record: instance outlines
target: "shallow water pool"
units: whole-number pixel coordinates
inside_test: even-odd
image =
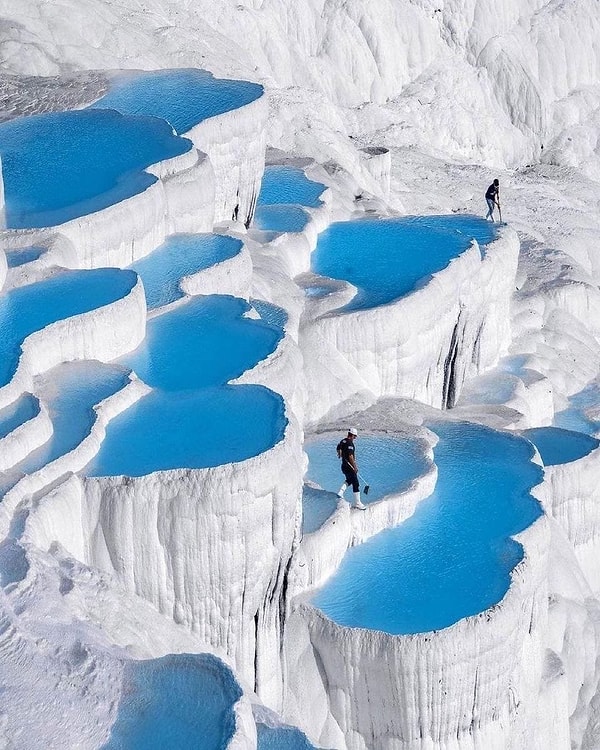
[[[268,389],[254,384],[205,388],[198,391],[173,392],[154,390],[108,424],[105,439],[97,456],[85,471],[86,476],[143,476],[153,472],[180,468],[201,469],[241,461],[265,452],[282,439],[287,423],[283,398]]]
[[[235,703],[242,697],[242,692],[231,670],[218,659],[208,654],[171,654],[161,658],[144,661],[129,661],[124,670],[124,687],[116,718],[108,742],[103,745],[103,750],[173,750],[177,749],[212,750],[226,750],[235,732]]]
[[[180,286],[182,279],[237,255],[241,251],[243,244],[240,240],[228,236],[212,234],[178,234],[170,237],[155,251],[130,266],[130,268],[139,274],[144,284],[148,308],[153,309],[163,306],[185,296]]]
[[[545,465],[549,466],[568,463],[583,458],[600,446],[600,441],[580,432],[551,427],[541,427],[524,430],[522,434],[536,446]]]
[[[269,727],[261,723],[257,723],[257,732],[258,738],[257,750],[316,750],[314,746],[308,740],[305,734],[296,728],[287,726],[281,727]]]
[[[0,438],[4,438],[19,426],[32,419],[40,413],[40,407],[38,399],[29,393],[24,394],[13,403],[6,407],[0,410]]]
[[[475,238],[481,246],[494,240],[496,230],[493,224],[475,216],[461,215],[413,217],[397,219],[366,219],[335,223],[319,235],[317,247],[312,256],[312,271],[323,276],[350,282],[360,291],[345,309],[365,309],[389,303],[413,291],[430,275],[445,268],[451,260],[466,250]]]
[[[591,383],[579,392],[573,395],[569,399],[569,406],[565,409],[555,415],[553,422],[554,426],[562,429],[576,431],[589,435],[593,435],[600,431],[600,420],[588,416],[587,409],[597,409],[600,405],[600,385],[596,383]]]
[[[8,268],[14,268],[34,261],[40,258],[45,251],[45,248],[31,246],[29,247],[6,251],[6,256]]]
[[[289,205],[264,205],[262,206],[257,206],[254,218],[254,223],[257,228],[261,230],[282,233],[293,233],[302,232],[305,228],[309,220],[309,216],[307,212],[299,206]]]
[[[121,74],[111,82],[110,90],[106,95],[93,104],[91,108],[113,109],[128,115],[144,115],[159,118],[168,122],[178,134],[185,133],[202,121],[248,104],[262,96],[264,88],[258,84],[246,81],[214,78],[210,72],[203,70],[183,69],[162,70]]]
[[[337,573],[313,596],[313,603],[335,622],[345,626],[380,630],[393,634],[419,633],[448,627],[462,618],[482,612],[500,601],[509,589],[511,571],[522,560],[522,546],[509,537],[525,529],[541,515],[541,507],[530,493],[531,488],[542,480],[543,470],[531,461],[533,450],[526,440],[476,425],[461,423],[428,425],[441,438],[433,452],[439,471],[437,488],[430,498],[421,502],[413,516],[396,528],[385,531],[347,553]]]
[[[143,170],[150,165],[186,152],[192,147],[191,141],[175,136],[167,122],[147,117],[125,117],[112,110],[81,110],[70,112],[52,113],[22,117],[0,124],[0,148],[5,192],[7,229],[16,229],[53,226],[99,210],[142,192],[156,181],[156,177]]]
[[[263,320],[243,317],[252,308],[243,299],[221,295],[194,297],[184,304],[148,321],[146,339],[135,352],[123,358],[122,362],[133,370],[148,385],[170,391],[191,390],[222,384],[241,375],[275,350],[283,335],[280,329]]]
[[[278,204],[295,204],[310,207],[317,207],[322,205],[320,197],[326,187],[324,184],[313,181],[308,178],[301,168],[281,165],[266,166],[263,176],[257,204],[259,206]]]
[[[12,378],[16,370],[23,342],[27,336],[55,322],[100,308],[125,297],[137,283],[137,275],[132,271],[110,268],[104,269],[65,271],[43,281],[13,289],[0,297],[0,386],[7,384]]]

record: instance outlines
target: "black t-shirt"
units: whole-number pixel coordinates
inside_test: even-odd
[[[350,466],[349,457],[355,455],[355,448],[353,442],[347,438],[343,438],[337,445],[337,450],[340,451],[342,460],[342,466],[345,464]]]
[[[486,199],[488,199],[495,200],[497,195],[499,191],[499,187],[492,183],[488,188],[485,195]]]

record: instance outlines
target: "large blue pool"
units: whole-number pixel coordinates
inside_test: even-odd
[[[32,453],[12,470],[0,475],[0,498],[23,476],[31,474],[76,448],[89,433],[96,419],[93,407],[111,395],[122,389],[128,381],[128,371],[116,365],[108,365],[95,362],[74,362],[56,367],[51,373],[53,385],[53,394],[47,404],[53,427],[53,433],[49,441]]]
[[[63,272],[47,280],[14,289],[0,297],[0,386],[7,384],[15,373],[23,341],[29,334],[40,330],[52,323],[87,312],[106,305],[126,296],[137,283],[137,275],[131,271],[116,269],[97,269],[93,270]]]
[[[243,694],[230,669],[218,659],[208,654],[172,654],[158,659],[128,662],[125,669],[123,690],[117,716],[110,737],[103,750],[212,750],[226,750],[235,732],[235,704]]]
[[[600,446],[600,441],[580,432],[551,427],[541,427],[524,430],[522,434],[536,446],[544,464],[548,466],[568,463],[583,458]]]
[[[406,490],[415,479],[425,473],[429,465],[423,453],[422,443],[408,438],[400,439],[386,436],[364,435],[356,438],[356,456],[361,476],[370,486],[368,495],[361,495],[365,504],[377,501],[388,495]],[[344,480],[336,452],[336,445],[344,435],[340,434],[309,440],[304,444],[309,460],[306,478],[310,484],[319,485],[322,490],[306,485],[303,494],[303,532],[308,533],[318,529],[335,508],[337,501],[336,494]],[[352,492],[349,488],[344,496],[352,501]],[[361,488],[366,483],[361,480]]]
[[[462,423],[430,425],[440,439],[433,453],[440,473],[434,495],[421,503],[412,517],[398,527],[381,533],[347,553],[338,572],[313,598],[313,603],[334,621],[345,626],[380,630],[393,634],[411,634],[444,628],[467,616],[479,613],[499,602],[509,589],[511,571],[522,560],[522,546],[509,537],[526,528],[541,515],[541,508],[529,492],[542,478],[542,469],[531,461],[533,450],[526,440],[477,425]]]
[[[335,223],[320,235],[317,247],[312,256],[312,271],[323,276],[350,282],[358,288],[358,294],[346,309],[365,309],[392,302],[414,290],[430,275],[445,268],[451,260],[466,250],[475,238],[481,246],[495,238],[494,224],[477,217],[465,215],[413,217],[397,219],[366,219]]]
[[[301,168],[281,165],[273,165],[265,168],[257,204],[259,206],[277,204],[295,204],[310,207],[317,207],[323,204],[320,197],[325,189],[326,185],[308,179]]]
[[[130,267],[138,273],[142,279],[145,289],[148,309],[159,308],[184,296],[180,286],[182,279],[218,263],[233,257],[241,251],[243,244],[240,240],[228,236],[212,234],[177,234],[168,238],[165,243],[149,255],[138,261]]]
[[[264,89],[258,84],[240,80],[218,79],[207,71],[195,69],[175,69],[146,72],[137,72],[121,74],[112,81],[109,92],[91,107],[95,108],[114,109],[126,115],[145,115],[160,118],[169,122],[178,134],[186,133],[195,125],[208,118],[233,110],[250,103],[262,96]]]
[[[149,117],[125,117],[114,111],[96,110],[52,113],[19,118],[0,124],[0,143],[5,193],[7,227],[12,229],[51,226],[100,210],[141,192],[158,179],[143,170],[150,165],[186,152],[193,146],[190,141],[177,137],[166,122]]]
[[[244,317],[251,307],[242,299],[216,295],[196,298],[148,321],[147,337],[141,347],[121,361],[136,372],[154,390],[110,423],[100,453],[86,471],[87,476],[127,475],[142,476],[155,471],[180,468],[202,468],[240,461],[264,452],[282,439],[287,424],[283,399],[265,387],[252,385],[225,385],[228,381],[237,377],[274,351],[283,334],[280,328],[264,320]]]

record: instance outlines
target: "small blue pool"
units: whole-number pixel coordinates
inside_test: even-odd
[[[482,612],[500,601],[509,589],[511,572],[523,557],[522,546],[510,537],[531,525],[543,512],[529,491],[542,480],[543,470],[531,461],[533,450],[526,440],[477,425],[462,423],[430,424],[440,439],[433,452],[439,471],[437,487],[433,495],[421,503],[412,517],[398,527],[383,532],[349,551],[335,576],[313,596],[313,603],[334,621],[344,626],[368,628],[394,634],[420,633],[448,627],[462,618]]]
[[[5,192],[7,228],[14,229],[53,226],[102,209],[143,191],[156,181],[156,177],[144,171],[146,167],[190,150],[192,142],[176,136],[167,122],[147,117],[125,117],[112,110],[85,110],[69,112],[51,113],[19,118],[0,124],[0,144]]]
[[[275,328],[277,328],[283,331],[288,321],[288,315],[286,310],[272,303],[256,299],[250,299],[253,308],[258,312],[260,318]]]
[[[350,282],[360,290],[346,309],[365,309],[389,303],[413,291],[430,275],[445,268],[451,260],[466,250],[475,238],[481,246],[494,240],[496,231],[493,224],[475,216],[463,215],[412,217],[397,219],[366,219],[335,223],[319,235],[318,245],[312,256],[312,271],[323,276]]]
[[[52,373],[54,394],[47,404],[53,427],[53,433],[49,441],[33,452],[10,472],[0,473],[0,498],[23,476],[34,473],[48,464],[76,448],[89,433],[96,419],[93,407],[123,388],[128,382],[128,371],[116,365],[108,365],[95,362],[75,362],[58,366]]]
[[[38,399],[31,394],[25,393],[12,404],[0,410],[0,438],[4,438],[22,424],[32,419],[40,413],[40,405]]]
[[[9,268],[17,267],[34,261],[40,258],[45,251],[44,248],[32,246],[13,250],[9,250],[6,252],[7,264]]]
[[[388,495],[406,490],[415,479],[427,471],[429,464],[423,453],[422,444],[415,440],[372,435],[364,435],[356,438],[356,457],[361,477],[361,490],[367,481],[370,487],[368,495],[361,494],[365,504],[377,501]],[[341,434],[308,440],[304,445],[309,461],[306,478],[312,483],[320,486],[323,490],[305,485],[303,493],[303,533],[309,533],[319,528],[335,509],[337,502],[336,494],[344,480],[336,450],[337,443],[346,435]],[[350,487],[345,494],[347,500],[352,501],[352,491]]]
[[[283,335],[282,330],[263,320],[243,317],[250,309],[250,305],[242,299],[228,296],[213,295],[192,298],[184,304],[148,321],[146,338],[140,347],[121,361],[129,367],[148,385],[170,391],[197,389],[225,383],[237,377],[270,355],[276,348]]]
[[[554,427],[539,427],[525,430],[521,433],[537,447],[543,462],[547,466],[569,463],[588,455],[600,445],[600,441],[583,433]]]
[[[565,409],[555,415],[554,422],[554,426],[562,429],[580,432],[589,435],[593,435],[600,431],[600,421],[587,416],[586,410],[591,408],[600,406],[600,385],[596,383],[591,383],[582,390],[569,398],[569,406]]]
[[[241,251],[243,244],[240,240],[228,236],[212,234],[177,234],[168,238],[165,243],[149,255],[129,267],[138,273],[142,279],[145,289],[148,308],[153,309],[163,306],[183,297],[184,294],[180,287],[181,280],[186,277],[237,255]]]
[[[291,205],[264,205],[262,206],[257,206],[254,218],[254,225],[261,230],[282,233],[293,233],[302,232],[305,228],[309,220],[309,215],[302,207]]]
[[[264,90],[259,84],[241,80],[217,79],[209,71],[194,69],[174,69],[121,74],[112,81],[109,92],[91,107],[96,108],[113,109],[127,115],[144,115],[159,118],[168,122],[178,134],[185,133],[204,120],[244,106],[261,97]]]
[[[171,654],[161,658],[145,661],[131,661],[126,664],[122,694],[116,719],[108,742],[103,745],[103,750],[226,750],[235,732],[235,705],[243,694],[232,672],[219,659],[207,654]]]
[[[0,297],[0,386],[7,384],[15,373],[24,339],[33,332],[38,331],[52,323],[102,307],[125,297],[137,283],[137,275],[131,271],[116,269],[97,269],[93,270],[67,271],[43,281],[14,289]]]
[[[261,723],[257,723],[257,740],[258,738],[257,750],[316,750],[314,745],[309,742],[305,734],[296,728],[288,726],[278,727],[269,727]]]
[[[257,385],[225,385],[228,381],[237,377],[274,351],[283,334],[280,328],[264,320],[244,317],[251,307],[244,299],[216,295],[196,298],[149,321],[145,340],[140,348],[121,361],[133,369],[154,390],[110,422],[99,455],[85,471],[87,476],[142,476],[156,471],[181,468],[199,469],[245,460],[269,449],[283,438],[287,421],[282,397],[268,389]]]
[[[259,206],[278,204],[295,204],[310,207],[317,207],[322,205],[320,198],[326,187],[324,184],[313,181],[307,178],[303,170],[299,168],[281,165],[273,165],[265,168],[257,204]]]

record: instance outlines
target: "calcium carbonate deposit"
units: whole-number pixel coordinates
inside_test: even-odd
[[[12,750],[596,750],[600,749],[600,17],[597,0],[104,0],[0,0],[0,747]]]

